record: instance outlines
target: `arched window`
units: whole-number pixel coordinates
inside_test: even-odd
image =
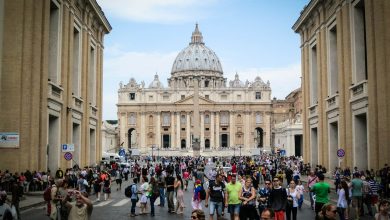
[[[153,116],[151,115],[149,115],[149,126],[153,126]]]
[[[225,124],[225,125],[229,124],[229,120],[228,113],[224,112],[226,113],[221,113],[221,124]]]
[[[170,124],[170,113],[163,113],[163,126],[169,126]]]
[[[187,140],[183,139],[181,141],[181,149],[185,149],[186,147],[186,141]]]
[[[210,141],[211,140],[207,139],[205,141],[205,149],[210,149]]]

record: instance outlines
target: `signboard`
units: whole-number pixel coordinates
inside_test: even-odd
[[[342,149],[338,149],[337,152],[337,156],[341,158],[345,156],[345,151]]]
[[[0,148],[19,148],[19,133],[13,132],[0,132]]]
[[[62,144],[62,152],[73,152],[74,150],[74,144]]]
[[[67,151],[64,155],[64,157],[67,161],[72,160],[72,153],[68,152]]]
[[[124,149],[120,149],[118,154],[120,155],[118,156],[123,156],[121,157],[125,156],[126,153]]]

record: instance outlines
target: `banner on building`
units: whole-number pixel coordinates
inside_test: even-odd
[[[0,148],[19,148],[19,133],[13,132],[0,132]]]

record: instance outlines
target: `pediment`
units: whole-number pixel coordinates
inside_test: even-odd
[[[194,96],[192,95],[184,99],[180,100],[176,102],[175,103],[175,104],[186,105],[192,105],[194,102]],[[215,104],[215,102],[211,100],[205,98],[201,96],[199,96],[199,105]]]

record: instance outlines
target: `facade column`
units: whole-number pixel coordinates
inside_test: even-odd
[[[215,130],[214,125],[215,127],[214,122],[214,114],[216,113],[212,112],[211,111],[210,118],[210,135],[211,133],[210,138],[210,148],[212,149],[215,145]]]
[[[120,113],[120,143],[124,143],[123,146],[126,146],[127,149],[128,143],[127,145],[128,141],[126,127],[126,122],[127,124],[126,117],[126,113]]]
[[[229,146],[227,147],[231,147],[235,146],[235,131],[236,127],[235,129],[234,117],[235,113],[232,111],[230,111],[229,114],[229,119],[230,117],[229,122]]]
[[[250,117],[251,113],[250,111],[246,111],[245,114],[245,120],[244,133],[245,131],[244,136],[244,148],[247,149],[251,148],[250,142],[251,144],[250,125]]]
[[[181,124],[180,117],[181,117],[179,112],[176,112],[176,149],[180,149],[181,147],[180,138],[181,128]]]
[[[200,124],[201,122],[200,131],[201,129],[200,136],[200,149],[204,150],[205,145],[204,136],[204,112],[200,112]]]
[[[266,116],[265,119],[265,136],[263,133],[263,147],[267,147],[269,151],[271,148],[271,130],[271,112],[268,112],[264,115]]]
[[[159,146],[157,147],[161,147],[161,123],[160,118],[161,112],[156,112],[156,125],[155,123],[156,129],[156,136],[154,145],[155,144]]]
[[[146,123],[145,118],[146,116],[144,112],[142,112],[138,114],[142,115],[141,116],[141,121],[140,119],[141,127],[141,131],[139,132],[140,134],[140,138],[139,143],[141,145],[137,147],[142,148],[146,147],[147,143],[146,145],[146,134],[147,132],[146,127]]]
[[[215,135],[216,133],[215,137],[216,145],[215,143],[215,148],[219,148],[220,146],[220,136],[219,132],[220,128],[220,112],[216,112],[216,125],[215,129],[216,129]]]
[[[171,122],[170,127],[171,131],[170,144],[170,148],[173,149],[175,144],[175,124],[174,122],[175,112],[171,112],[170,115]],[[177,127],[177,124],[176,125]]]
[[[186,114],[186,148],[189,149],[190,149],[191,145],[191,135],[190,137],[191,131],[190,132],[191,128],[190,114],[192,113],[188,112]]]

